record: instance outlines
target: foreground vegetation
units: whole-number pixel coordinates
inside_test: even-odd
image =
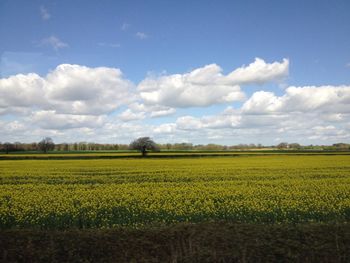
[[[108,228],[124,226],[140,228],[184,222],[222,221],[260,224],[261,223],[345,223],[350,221],[350,155],[281,155],[259,156],[250,155],[238,157],[217,157],[162,159],[64,160],[0,160],[0,225],[2,229],[30,228],[37,229]]]
[[[236,224],[224,222],[217,223],[181,224],[156,228],[138,229],[123,228],[103,230],[78,230],[54,231],[32,230],[5,230],[0,233],[0,262],[122,262],[259,262],[349,262],[350,256],[350,224],[303,224],[299,225],[281,224]]]

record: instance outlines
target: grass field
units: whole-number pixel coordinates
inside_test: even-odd
[[[163,159],[80,160],[4,160],[0,162],[0,225],[2,229],[17,228],[63,229],[76,228],[108,228],[120,226],[142,227],[152,225],[172,224],[179,222],[227,221],[249,223],[291,223],[314,222],[348,222],[350,218],[350,155],[315,156],[291,155],[271,155],[265,156],[216,157]]]

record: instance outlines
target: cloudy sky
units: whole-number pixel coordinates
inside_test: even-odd
[[[38,141],[45,136],[51,136],[57,142],[87,141],[92,142],[127,143],[139,136],[151,136],[157,142],[180,142],[232,144],[247,143],[277,144],[282,141],[310,144],[329,144],[350,141],[350,0],[282,1],[278,0],[234,1],[162,1],[115,1],[111,0],[89,1],[0,0],[0,141],[18,141],[27,142]]]

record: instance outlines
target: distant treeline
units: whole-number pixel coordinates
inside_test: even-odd
[[[78,143],[58,143],[54,144],[53,151],[108,151],[125,150],[129,150],[129,145],[125,144],[104,144],[94,143],[80,142]],[[41,151],[40,144],[35,142],[29,143],[13,142],[15,143],[0,143],[0,151],[4,152],[5,151],[15,152],[16,151]]]
[[[290,143],[282,142],[277,145],[267,146],[260,144],[242,144],[227,146],[228,145],[210,144],[203,145],[201,144],[195,145],[191,143],[175,143],[157,144],[161,151],[223,151],[246,150],[266,150],[270,149],[287,150],[350,150],[350,144],[346,143],[338,143],[331,145],[301,145],[297,143]],[[75,143],[61,143],[53,144],[49,151],[56,151],[65,152],[74,151],[126,151],[130,149],[128,144],[107,144],[83,142],[79,142]],[[11,143],[0,143],[0,152],[39,151],[43,151],[40,142],[26,143],[17,142]]]

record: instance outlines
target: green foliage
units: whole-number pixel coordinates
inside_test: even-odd
[[[135,140],[131,143],[129,148],[133,150],[137,150],[141,152],[144,157],[147,153],[147,150],[156,151],[158,151],[159,150],[155,142],[148,137],[142,137]]]
[[[48,153],[46,152],[50,151],[54,150],[55,146],[55,145],[53,141],[50,137],[47,137],[43,139],[38,143],[38,148],[45,153]]]
[[[256,156],[252,155],[241,157],[217,157],[162,159],[67,160],[0,160],[0,228],[54,228],[58,229],[77,228],[106,228],[120,226],[130,226],[134,227],[182,222],[197,222],[219,220],[250,223],[344,222],[350,222],[350,155],[322,156],[296,156],[284,155]]]

